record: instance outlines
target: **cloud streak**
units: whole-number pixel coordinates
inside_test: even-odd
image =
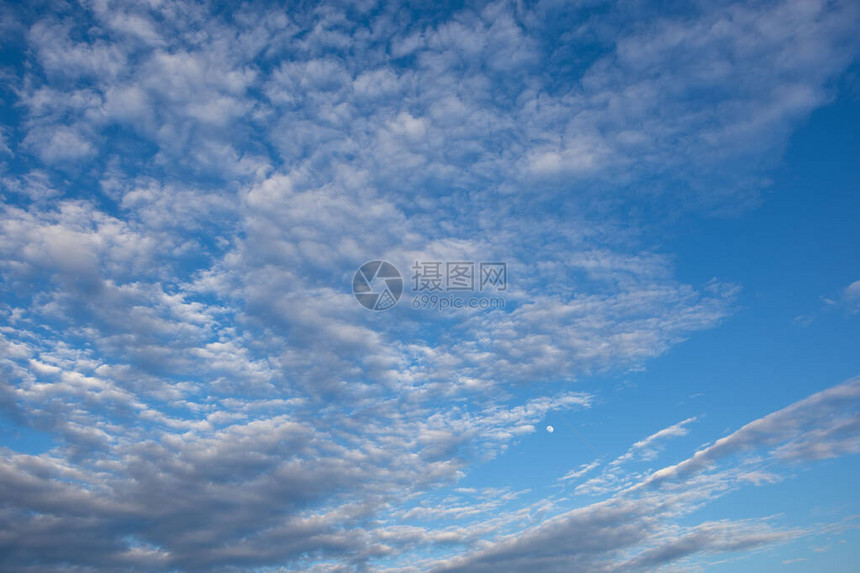
[[[856,53],[857,6],[850,2],[709,3],[680,13],[637,14],[638,7],[598,3],[597,9],[497,2],[448,14],[396,6],[224,7],[173,0],[151,4],[103,0],[76,5],[4,8],[3,41],[15,62],[1,71],[9,123],[0,132],[0,408],[17,432],[46,438],[31,447],[3,447],[0,465],[0,563],[4,569],[204,571],[278,567],[306,571],[483,571],[504,566],[529,571],[645,569],[707,553],[749,549],[801,534],[760,520],[679,526],[675,518],[766,471],[754,462],[725,463],[765,445],[774,464],[801,463],[857,452],[856,381],[835,388],[744,427],[686,460],[647,477],[625,471],[627,461],[652,459],[665,439],[690,432],[688,418],[637,443],[601,471],[600,501],[572,509],[570,500],[507,488],[456,489],[471,472],[534,436],[549,411],[570,414],[598,407],[602,396],[573,385],[590,374],[635,370],[698,332],[718,326],[734,309],[740,287],[718,279],[690,285],[676,276],[673,259],[648,235],[645,210],[662,216],[744,210],[757,201],[764,165],[775,160],[794,126],[829,97],[829,86]],[[356,266],[381,257],[406,270],[417,260],[502,260],[512,275],[504,310],[421,314],[402,304],[384,315],[364,311],[347,291]],[[601,466],[590,460],[565,476],[571,484]],[[541,390],[529,395],[520,377]]]

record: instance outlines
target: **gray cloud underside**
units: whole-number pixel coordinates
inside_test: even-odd
[[[5,570],[205,570],[281,566],[308,571],[356,571],[410,566],[481,571],[508,554],[514,567],[551,571],[569,558],[585,571],[654,566],[700,552],[744,548],[735,529],[759,545],[795,534],[760,523],[712,523],[673,531],[671,517],[710,499],[708,493],[666,492],[667,484],[705,478],[749,483],[753,468],[702,469],[751,450],[765,434],[777,460],[812,460],[856,451],[854,418],[822,416],[806,404],[808,440],[768,423],[649,479],[650,485],[569,513],[563,500],[547,500],[546,507],[509,509],[465,493],[460,512],[472,521],[448,528],[415,524],[422,495],[455,483],[474,464],[500,454],[540,423],[549,409],[590,408],[595,398],[562,384],[596,371],[634,368],[730,314],[737,288],[717,281],[691,286],[675,280],[671,258],[651,245],[636,213],[647,203],[668,216],[742,209],[754,204],[764,183],[757,167],[776,159],[793,126],[830,98],[830,87],[856,51],[857,4],[850,2],[711,3],[630,28],[624,5],[559,32],[549,24],[585,19],[547,1],[527,10],[504,2],[424,24],[393,8],[347,14],[333,6],[286,12],[244,7],[228,20],[204,6],[169,1],[154,5],[100,1],[38,13],[4,7],[3,41],[23,47],[28,65],[2,72],[23,119],[0,134],[0,161],[20,161],[24,172],[2,163],[0,405],[16,423],[44,434],[49,444],[33,455],[6,449],[0,469],[0,562]],[[505,312],[428,316],[400,306],[380,318],[356,305],[346,288],[357,265],[379,256],[407,269],[414,260],[508,260],[512,279]],[[542,385],[548,398],[520,399],[521,376]],[[439,546],[465,555],[445,565],[434,561]],[[587,530],[575,545],[560,542],[569,526]],[[530,515],[555,516],[536,528]]]
[[[604,501],[561,514],[537,526],[493,543],[487,548],[438,568],[440,572],[526,571],[537,572],[585,571],[589,572],[650,570],[688,556],[710,552],[733,552],[796,537],[801,531],[775,529],[765,520],[757,522],[707,522],[693,527],[678,527],[673,521],[704,502],[732,491],[745,482],[778,479],[780,469],[791,464],[860,452],[860,379],[854,379],[823,391],[750,423],[677,464],[661,469]]]

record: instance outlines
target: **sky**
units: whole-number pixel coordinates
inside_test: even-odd
[[[456,3],[226,3],[178,0],[38,1],[0,4],[0,569],[11,572],[57,571],[394,573],[854,572],[860,557],[860,112],[860,4],[852,0],[697,1],[601,0]]]

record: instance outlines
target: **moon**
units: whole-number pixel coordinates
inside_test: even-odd
[[[554,427],[551,425],[550,425],[546,427],[546,431],[549,433],[553,433],[554,431]]]

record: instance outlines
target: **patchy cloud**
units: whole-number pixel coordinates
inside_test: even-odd
[[[797,529],[777,529],[766,519],[741,521],[707,522],[692,526],[680,526],[678,520],[702,504],[720,497],[750,481],[751,473],[767,468],[786,467],[803,459],[822,459],[857,451],[860,446],[860,380],[854,379],[816,394],[753,422],[679,463],[659,470],[605,500],[560,514],[514,535],[504,536],[470,555],[448,560],[436,570],[474,572],[497,570],[501,565],[511,572],[528,571],[551,572],[569,570],[572,564],[578,571],[593,572],[647,570],[702,554],[737,552],[813,533]],[[803,446],[814,444],[815,448],[806,451]]]
[[[603,500],[573,509],[570,500],[507,487],[459,488],[466,475],[535,436],[550,412],[564,416],[598,407],[601,396],[573,384],[591,374],[633,370],[732,315],[740,288],[724,280],[695,283],[676,276],[673,257],[647,236],[640,211],[647,202],[661,215],[741,211],[758,201],[761,165],[775,161],[795,125],[828,100],[830,83],[847,67],[856,49],[857,6],[850,2],[709,3],[678,14],[652,13],[638,26],[623,7],[586,8],[500,2],[450,13],[369,4],[282,8],[250,3],[235,9],[176,0],[145,4],[108,0],[2,9],[14,62],[2,70],[4,107],[14,119],[0,131],[0,373],[0,410],[34,444],[4,446],[0,463],[0,562],[4,570],[205,571],[279,567],[305,571],[526,570],[643,570],[697,555],[755,548],[804,534],[763,520],[710,521],[682,528],[676,520],[729,488],[778,480],[754,462],[720,465],[766,444],[775,463],[802,463],[857,452],[856,381],[835,388],[758,421],[650,478],[623,469],[628,460],[653,461],[664,440],[690,432],[691,417],[636,443],[601,470]],[[402,304],[381,317],[355,304],[348,287],[357,265],[381,257],[406,270],[416,260],[503,260],[512,276],[504,310],[420,313]],[[601,459],[575,466],[562,481],[573,483],[602,467]]]

